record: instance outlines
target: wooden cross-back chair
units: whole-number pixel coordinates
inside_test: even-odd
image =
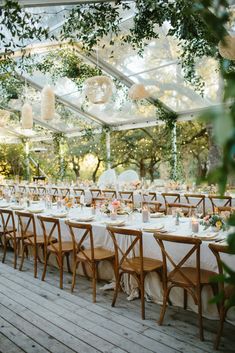
[[[219,304],[219,312],[220,322],[217,333],[214,345],[214,348],[217,350],[219,347],[221,336],[222,336],[223,328],[226,317],[228,310],[233,306],[229,303],[229,299],[234,298],[235,298],[235,286],[231,284],[226,286],[225,286],[223,281],[219,281],[219,291],[223,296],[222,300]],[[224,272],[223,267],[221,259],[221,254],[229,254],[229,249],[227,245],[218,244],[212,243],[210,243],[209,246],[210,249],[213,253],[216,259],[218,268],[218,274],[223,276]]]
[[[133,191],[120,191],[118,192],[120,201],[121,201],[128,205],[133,205],[134,203],[134,195]]]
[[[7,251],[7,247],[10,243],[11,242],[14,253],[14,256],[13,265],[16,270],[17,264],[17,255],[19,247],[20,237],[17,231],[13,211],[5,209],[0,209],[1,224],[2,226],[1,232],[1,236],[3,247],[3,256],[2,261],[4,264],[5,260]]]
[[[82,195],[85,196],[85,192],[84,189],[80,188],[75,188],[73,189],[74,197],[75,199],[77,204],[81,203],[80,202],[80,199]]]
[[[22,185],[19,185],[19,191],[21,194],[25,194],[26,192],[26,186]]]
[[[33,214],[28,212],[16,212],[16,216],[18,217],[19,225],[19,232],[21,236],[22,248],[22,252],[21,263],[19,268],[20,272],[22,270],[24,261],[25,253],[28,254],[28,249],[30,246],[33,250],[34,262],[34,276],[36,279],[37,275],[37,269],[38,253],[38,249],[39,247],[43,248],[44,246],[44,237],[42,236],[37,236],[36,226],[35,219]]]
[[[15,185],[8,185],[9,190],[11,195],[14,194],[16,189],[15,190]]]
[[[64,261],[64,257],[66,257],[67,263],[68,271],[71,272],[69,260],[69,256],[73,250],[73,243],[70,241],[62,241],[62,237],[61,232],[60,223],[59,219],[48,217],[38,216],[43,232],[44,240],[44,268],[42,276],[42,281],[44,281],[46,273],[49,258],[51,254],[55,255],[59,269],[60,273],[60,288],[63,289],[63,281]]]
[[[110,227],[106,227],[113,241],[115,252],[115,271],[116,283],[112,305],[113,306],[115,305],[118,294],[119,289],[122,275],[126,273],[133,276],[136,280],[140,291],[141,305],[141,313],[142,319],[145,319],[145,304],[144,293],[145,295],[144,286],[145,276],[150,272],[156,272],[162,279],[162,263],[160,260],[144,257],[143,252],[143,245],[142,232],[137,230],[124,229],[120,228]],[[120,247],[118,241],[118,237],[123,236],[129,237],[128,244],[129,244],[125,250]]]
[[[50,191],[50,193],[52,197],[52,202],[56,202],[58,198],[59,197],[60,197],[58,188],[56,187],[52,187]]]
[[[46,194],[46,187],[42,186],[38,186],[37,188],[37,192],[39,197],[41,196],[45,196]]]
[[[201,194],[185,194],[184,196],[186,199],[188,204],[195,206],[196,210],[197,208],[201,208],[204,217],[206,213],[205,208],[205,195]]]
[[[101,195],[106,199],[112,200],[117,198],[117,194],[116,190],[110,190],[102,189],[101,191]]]
[[[157,193],[155,192],[149,192],[147,193],[143,193],[142,198],[142,202],[146,205],[148,205],[150,212],[154,213],[160,211],[160,206],[162,205],[161,203],[157,201]]]
[[[162,193],[165,203],[165,212],[167,215],[170,211],[171,213],[173,209],[180,208],[185,216],[190,216],[192,212],[192,210],[196,210],[196,206],[188,203],[182,203],[180,198],[180,194],[178,193]]]
[[[30,186],[28,187],[29,191],[29,192],[32,196],[33,200],[38,200],[38,194],[37,187],[35,186]]]
[[[182,236],[158,233],[155,233],[154,236],[162,252],[163,266],[163,273],[164,279],[163,284],[163,304],[159,320],[159,325],[162,324],[165,315],[167,304],[171,290],[175,287],[179,287],[183,289],[184,293],[184,309],[187,309],[187,294],[191,295],[195,303],[198,307],[199,331],[200,339],[204,341],[202,317],[202,301],[201,294],[202,288],[206,285],[210,285],[214,293],[218,294],[218,288],[216,284],[210,282],[210,278],[216,274],[214,272],[202,269],[200,265],[200,252],[201,240],[199,239]],[[176,244],[172,250],[174,254],[177,250],[176,246],[180,249],[184,245],[188,245],[191,249],[186,250],[186,254],[182,256],[180,261],[176,263],[171,253],[167,250],[165,246],[168,242]],[[189,267],[186,263],[193,255],[196,258],[195,267]],[[167,265],[171,264],[174,269],[168,272]]]
[[[93,291],[93,302],[96,302],[96,285],[98,278],[98,265],[100,262],[105,260],[110,262],[114,268],[114,260],[115,256],[114,252],[109,250],[102,247],[95,247],[94,243],[94,239],[91,225],[82,223],[75,223],[70,221],[66,221],[66,223],[69,228],[72,239],[73,245],[73,278],[72,282],[71,291],[73,291],[75,286],[76,278],[76,271],[80,263],[81,263],[84,273],[88,278],[88,275],[86,269],[86,263],[90,269],[93,285],[92,283]],[[76,235],[80,236],[78,241]]]
[[[101,189],[90,189],[91,196],[92,200],[91,203],[94,204],[95,204],[105,201],[105,198],[103,194],[102,193]]]
[[[219,208],[224,207],[231,207],[232,205],[232,197],[230,196],[212,195],[209,195],[208,198],[210,201],[212,206],[212,210],[214,214]]]
[[[59,187],[58,192],[62,197],[69,197],[70,195],[70,189],[68,188],[60,188]]]

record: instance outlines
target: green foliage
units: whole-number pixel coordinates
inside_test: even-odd
[[[42,17],[38,15],[34,15],[29,12],[23,8],[21,8],[18,1],[12,0],[6,0],[3,2],[3,6],[0,10],[0,37],[1,45],[4,49],[4,53],[0,57],[6,57],[10,54],[17,49],[24,49],[26,44],[27,44],[26,40],[40,40],[47,39],[49,35],[49,29],[41,27],[41,23]],[[24,55],[24,52],[21,53]]]
[[[33,72],[34,70],[38,70],[45,74],[50,73],[52,78],[54,82],[60,77],[67,77],[76,83],[76,84],[80,90],[83,83],[87,78],[98,75],[102,75],[102,71],[98,68],[91,65],[86,64],[81,58],[75,50],[67,48],[55,50],[50,52],[39,61],[32,61],[32,63],[26,66],[27,72]]]

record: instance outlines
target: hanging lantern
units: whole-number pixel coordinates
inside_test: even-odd
[[[110,97],[112,96],[114,89],[113,81],[109,77],[105,76],[93,76],[95,77],[88,78],[84,83],[84,91],[86,96],[91,103],[96,104],[102,104],[107,103]]]
[[[223,41],[220,41],[218,47],[220,55],[224,58],[227,59],[231,60],[235,60],[235,36],[229,36],[229,35],[224,37]]]
[[[21,114],[21,118],[22,128],[25,129],[32,129],[33,125],[33,117],[32,106],[30,104],[26,103],[22,106]]]
[[[10,112],[6,110],[0,109],[0,128],[6,127],[5,126],[6,124],[9,119],[10,115]]]
[[[41,118],[46,121],[53,120],[55,116],[55,95],[53,90],[49,85],[45,85],[41,93]]]
[[[148,92],[143,84],[134,84],[130,87],[129,92],[129,98],[132,100],[139,100],[148,98],[150,96],[149,92]]]

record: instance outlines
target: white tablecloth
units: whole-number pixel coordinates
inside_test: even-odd
[[[150,219],[150,223],[142,223],[141,213],[128,216],[118,216],[126,221],[125,228],[142,229],[146,226],[150,227],[155,226],[163,225],[167,231],[180,235],[192,236],[190,223],[190,219],[185,218],[181,218],[178,226],[175,225],[175,219],[171,216],[155,219]],[[105,221],[109,220],[108,216],[99,214],[95,216],[95,220],[91,222],[94,235],[95,246],[102,246],[109,249],[113,249],[113,245],[112,240],[106,229]],[[156,273],[152,273],[146,276],[145,287],[146,297],[158,303],[162,303],[162,285]],[[153,258],[162,259],[160,248],[154,238],[152,233],[147,232],[143,232],[144,248],[144,255]],[[217,272],[217,264],[214,256],[208,247],[209,241],[203,241],[201,247],[201,268]],[[218,318],[216,306],[208,303],[212,296],[210,287],[204,287],[202,295],[203,299],[203,315],[209,318]],[[167,248],[173,256],[175,262],[179,262],[182,258],[188,248],[181,245],[177,245],[173,243],[168,243]],[[114,278],[112,269],[110,263],[101,263],[99,269],[100,278],[111,280]],[[174,306],[183,306],[183,290],[179,288],[174,288],[171,293],[171,300]],[[67,219],[70,219],[90,214],[90,209],[83,209],[77,208],[70,210]],[[61,232],[64,240],[71,240],[68,228],[65,224],[65,219],[61,217]],[[130,293],[135,285],[135,281],[130,280],[129,276],[125,276],[124,287],[125,292]],[[223,259],[230,268],[235,269],[235,256],[226,254]],[[194,304],[190,296],[188,296],[188,307],[192,310],[196,312],[198,308]],[[195,266],[195,258],[191,258],[186,264],[191,266]],[[45,210],[44,215],[49,215],[57,209],[54,206],[53,210]],[[43,233],[37,219],[37,231],[39,235]],[[127,243],[123,239],[120,243],[124,251]],[[224,238],[227,234],[222,232],[219,237]],[[203,230],[200,225],[200,232]],[[171,269],[169,265],[169,270]]]

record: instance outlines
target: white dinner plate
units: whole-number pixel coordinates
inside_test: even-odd
[[[71,219],[71,221],[80,222],[89,222],[94,220],[94,216],[86,216],[82,217],[78,217]]]

